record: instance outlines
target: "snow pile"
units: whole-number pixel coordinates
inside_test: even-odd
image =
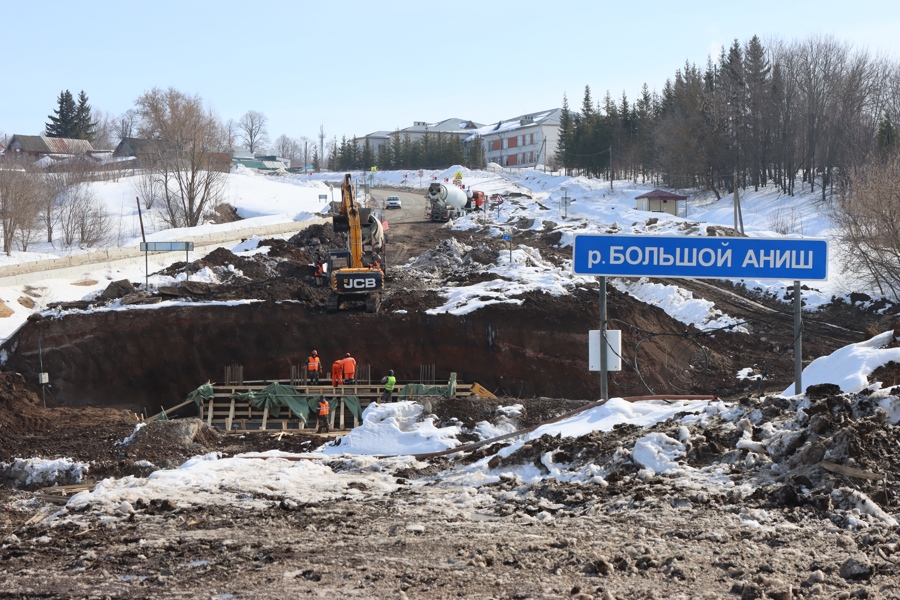
[[[868,376],[876,369],[890,362],[900,362],[900,348],[887,348],[893,341],[893,331],[886,331],[866,341],[849,345],[839,349],[827,356],[817,358],[802,371],[802,384],[807,387],[827,383],[838,385],[844,392],[855,393],[869,386]],[[781,394],[786,396],[792,395],[794,386],[792,385]]]
[[[439,451],[455,447],[460,443],[454,438],[461,432],[460,428],[454,426],[441,428],[435,427],[433,417],[423,417],[424,411],[422,406],[411,400],[387,404],[371,403],[362,414],[362,424],[334,443],[324,446],[321,451],[329,455],[343,454],[384,455],[416,454]]]
[[[127,437],[123,440],[115,444],[118,446],[126,446],[130,444],[134,439],[137,434],[142,428],[146,426],[146,423],[138,423],[135,427],[134,431]]]
[[[620,290],[646,303],[660,308],[673,318],[683,323],[694,326],[699,329],[720,329],[727,328],[736,332],[748,333],[747,329],[741,325],[739,321],[714,308],[714,304],[707,300],[693,298],[692,292],[673,285],[654,283],[650,283],[645,277],[635,281],[631,281],[623,279],[612,279],[613,284]]]
[[[570,437],[577,437],[597,431],[610,431],[615,425],[630,424],[645,428],[673,417],[679,413],[699,413],[705,411],[710,403],[705,400],[659,401],[629,402],[621,398],[612,398],[603,405],[585,411],[560,422],[541,426],[526,436],[525,441],[536,439],[544,435]]]
[[[514,432],[518,430],[518,418],[522,415],[524,408],[521,404],[516,404],[510,406],[502,407],[498,407],[495,411],[496,418],[494,423],[487,421],[481,421],[476,424],[472,431],[479,437],[479,440],[486,440],[491,439]]]
[[[89,469],[89,464],[75,461],[70,458],[51,459],[33,458],[26,459],[16,458],[10,463],[0,462],[0,480],[6,480],[12,483],[12,487],[17,488],[37,486],[49,486],[61,484],[65,485],[79,483]]]
[[[388,493],[397,488],[392,477],[379,473],[380,469],[363,468],[372,465],[362,462],[338,474],[322,462],[314,460],[283,460],[284,453],[272,451],[266,453],[241,455],[231,458],[221,458],[217,452],[192,458],[177,469],[155,471],[145,478],[131,476],[120,479],[106,479],[97,484],[93,490],[81,492],[70,499],[66,507],[76,510],[93,505],[109,512],[115,512],[123,501],[136,507],[155,501],[167,501],[176,506],[229,506],[256,511],[270,508],[272,496],[282,497],[296,503],[317,502],[345,496],[360,495],[359,486],[363,485],[369,494],[378,495]]]
[[[647,471],[646,475],[663,474],[680,468],[676,459],[684,455],[685,447],[682,443],[662,433],[651,433],[641,438],[635,442],[632,454],[633,460]]]

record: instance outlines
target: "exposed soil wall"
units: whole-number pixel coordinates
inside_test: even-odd
[[[454,370],[463,381],[476,381],[499,394],[523,397],[540,396],[580,399],[597,398],[600,378],[587,370],[587,330],[597,327],[597,303],[591,292],[575,297],[555,298],[546,294],[529,295],[521,305],[491,305],[464,316],[386,313],[377,315],[349,312],[331,315],[309,310],[304,304],[267,302],[229,306],[172,307],[160,309],[75,313],[28,323],[7,346],[10,357],[7,366],[36,381],[39,340],[43,351],[44,370],[50,374],[54,402],[65,405],[113,405],[152,411],[181,401],[188,392],[207,380],[222,380],[225,365],[243,364],[245,379],[288,379],[292,364],[301,365],[311,349],[317,349],[327,369],[332,359],[350,351],[360,363],[372,365],[372,378],[380,378],[387,369],[394,369],[400,381],[418,379],[421,364],[436,364],[438,380],[445,378]],[[638,313],[631,298],[613,292],[609,310],[612,318],[626,314],[634,321]],[[670,326],[664,313],[642,306],[641,323],[654,329]],[[651,372],[647,373],[653,382],[660,380]],[[618,392],[614,382],[610,392]]]
[[[317,349],[327,368],[332,360],[350,351],[361,364],[371,364],[373,379],[392,367],[401,381],[419,378],[419,365],[435,363],[439,380],[454,370],[463,381],[477,381],[492,390],[515,395],[587,398],[594,395],[596,377],[587,372],[587,332],[597,307],[585,303],[567,302],[556,307],[526,300],[526,306],[494,305],[464,316],[409,314],[312,313],[302,304],[265,302],[232,306],[203,306],[72,314],[28,323],[7,346],[10,357],[6,366],[36,380],[39,339],[43,352],[44,370],[49,373],[55,402],[68,405],[114,405],[154,411],[182,400],[188,392],[207,380],[222,380],[224,365],[243,364],[245,380],[289,378],[291,364],[302,364],[310,349]]]

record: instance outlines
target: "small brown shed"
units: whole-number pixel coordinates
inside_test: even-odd
[[[654,212],[664,212],[676,216],[686,216],[686,204],[687,196],[682,196],[659,189],[656,189],[643,195],[636,197],[636,209]],[[679,211],[678,201],[685,201],[685,211]]]

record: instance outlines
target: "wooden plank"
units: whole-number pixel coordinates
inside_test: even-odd
[[[267,428],[267,423],[269,414],[269,410],[266,406],[263,415],[262,424],[261,429],[264,430]]]
[[[821,461],[818,465],[828,471],[852,477],[873,480],[883,480],[887,478],[886,474],[880,474],[864,470],[825,461]]]
[[[339,421],[341,431],[345,428],[345,417],[344,412],[345,404],[344,399],[345,398],[341,397],[339,406],[340,406],[340,419]]]
[[[212,421],[214,413],[214,399],[210,399],[209,402],[207,420],[207,426],[211,426]]]
[[[187,400],[175,406],[165,410],[167,414],[177,410],[194,402],[194,400]],[[144,422],[149,422],[155,420],[164,413],[162,412],[156,414],[145,419]],[[202,419],[202,412],[201,417]]]
[[[234,420],[236,405],[236,400],[232,397],[230,404],[229,418],[228,416],[226,431],[230,431],[232,429],[232,425]]]
[[[478,383],[473,383],[470,387],[470,392],[477,395],[481,398],[496,398],[496,396],[489,391]],[[463,386],[457,385],[457,390],[461,390],[459,389]]]

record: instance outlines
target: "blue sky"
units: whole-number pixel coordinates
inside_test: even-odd
[[[321,123],[328,140],[456,117],[485,123],[560,106],[564,92],[573,106],[579,106],[586,84],[597,99],[608,89],[617,99],[624,89],[632,100],[645,82],[656,91],[687,60],[703,65],[721,46],[756,35],[791,40],[824,33],[873,52],[900,58],[900,12],[895,1],[820,1],[691,2],[528,1],[365,1],[347,0],[254,2],[191,0],[139,2],[98,0],[26,2],[0,0],[5,52],[0,64],[0,133],[40,134],[61,90],[85,91],[94,107],[117,116],[132,106],[137,96],[155,86],[200,95],[223,119],[237,119],[250,109],[267,115],[270,139],[280,135],[316,137]]]

